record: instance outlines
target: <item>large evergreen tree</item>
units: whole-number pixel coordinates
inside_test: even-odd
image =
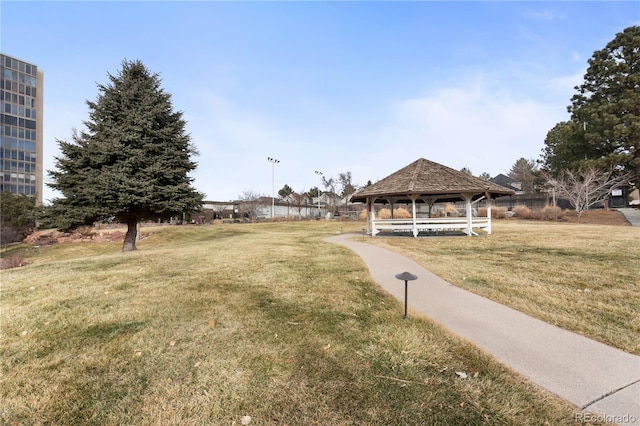
[[[122,251],[134,250],[138,221],[163,219],[198,209],[203,195],[194,190],[189,173],[197,167],[191,157],[196,154],[186,131],[182,113],[173,111],[170,95],[161,88],[161,81],[158,75],[150,72],[141,61],[124,61],[118,75],[108,74],[109,83],[105,85],[98,84],[99,94],[95,102],[87,101],[90,118],[83,123],[87,130],[74,133],[71,141],[58,141],[61,153],[56,159],[56,170],[49,172],[52,182],[49,186],[60,191],[64,196],[54,200],[47,214],[58,218],[59,227],[68,228],[110,218],[128,225]]]
[[[546,168],[557,173],[561,171],[560,166],[577,171],[578,167],[595,166],[606,168],[623,168],[633,173],[636,184],[640,184],[640,154],[637,149],[640,142],[640,26],[632,26],[619,33],[615,37],[604,49],[596,51],[589,60],[583,84],[576,87],[577,93],[572,97],[571,104],[568,109],[571,114],[571,123],[561,123],[551,130],[547,136],[543,159]]]
[[[566,170],[576,171],[584,164],[585,160],[599,158],[599,153],[585,142],[583,127],[579,123],[572,121],[565,121],[557,124],[548,132],[544,142],[545,146],[542,153],[542,158],[541,162],[546,170],[553,176],[558,176]]]

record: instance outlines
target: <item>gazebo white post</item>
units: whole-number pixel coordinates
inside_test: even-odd
[[[486,205],[487,217],[488,225],[486,229],[487,234],[491,236],[492,230],[492,216],[491,207],[492,209],[491,201],[491,197],[489,192],[485,192],[486,201]]]
[[[411,195],[412,207],[412,213],[413,229],[413,233],[414,237],[418,237],[418,232],[416,216],[416,199],[419,197],[415,195]]]
[[[371,209],[372,211],[371,200],[367,196],[366,201],[366,207],[367,211],[366,220],[366,230],[367,234],[371,234]]]
[[[375,227],[375,210],[374,206],[375,198],[367,205],[369,205],[371,216],[371,235],[374,236],[378,233],[376,228]]]
[[[473,195],[471,194],[462,194],[466,202],[466,207],[467,229],[467,235],[471,237],[473,233],[472,228],[472,209],[471,202]]]

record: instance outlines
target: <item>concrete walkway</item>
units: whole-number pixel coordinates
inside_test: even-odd
[[[576,405],[576,416],[589,412],[607,416],[608,420],[621,424],[640,425],[640,357],[619,350],[549,324],[450,284],[406,257],[374,245],[358,241],[357,234],[343,234],[326,239],[327,241],[346,246],[360,256],[368,266],[372,278],[387,291],[404,303],[404,282],[397,280],[394,275],[407,271],[418,276],[418,280],[409,282],[408,299],[410,308],[425,315],[473,343],[541,387]]]
[[[618,208],[617,210],[621,213],[630,224],[635,227],[640,227],[640,209],[628,208]]]

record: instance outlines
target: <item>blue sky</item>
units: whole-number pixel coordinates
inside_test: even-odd
[[[280,159],[274,170],[276,191],[286,184],[299,192],[319,185],[315,169],[331,177],[350,170],[355,184],[376,181],[421,157],[455,168],[469,167],[475,175],[507,173],[518,158],[538,159],[548,130],[568,117],[567,106],[587,67],[587,60],[626,27],[640,24],[640,2],[616,2],[434,2],[339,2],[214,2],[25,2],[1,1],[1,52],[38,65],[44,72],[45,170],[52,170],[58,150],[55,139],[65,139],[89,117],[85,101],[97,99],[97,83],[107,83],[107,73],[117,74],[123,59],[142,60],[151,71],[161,74],[164,89],[172,95],[174,108],[184,112],[188,130],[199,153],[194,185],[210,200],[231,200],[248,191],[272,195],[272,166],[267,157]],[[45,187],[45,201],[58,195]]]

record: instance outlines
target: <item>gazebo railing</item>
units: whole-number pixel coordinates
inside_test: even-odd
[[[382,231],[387,231],[401,233],[407,233],[412,232],[416,235],[421,232],[442,232],[460,230],[468,234],[469,222],[466,217],[445,217],[443,218],[416,218],[414,228],[414,220],[410,218],[404,219],[372,219],[372,235],[375,235]],[[474,229],[482,229],[490,232],[491,228],[491,219],[487,217],[474,217],[471,221],[472,234]]]

